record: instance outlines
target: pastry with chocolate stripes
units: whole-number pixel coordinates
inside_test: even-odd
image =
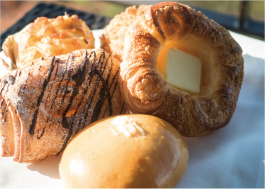
[[[119,68],[119,64],[117,60],[103,50],[77,50],[65,55],[55,56],[47,58],[41,58],[34,60],[32,64],[21,69],[15,70],[2,77],[0,83],[0,128],[2,148],[2,156],[13,156],[13,160],[19,162],[30,162],[43,159],[51,155],[56,155],[63,151],[66,146],[73,136],[89,124],[97,120],[108,116],[122,114],[126,112],[118,84]]]

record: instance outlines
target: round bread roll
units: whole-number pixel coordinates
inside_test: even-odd
[[[136,113],[150,114],[162,118],[170,123],[184,136],[201,136],[209,134],[218,129],[223,127],[229,123],[235,110],[244,75],[243,64],[242,49],[226,29],[215,22],[209,19],[201,13],[187,6],[178,3],[170,2],[164,2],[152,6],[137,20],[128,28],[125,38],[124,45],[123,61],[121,65],[120,78],[119,82],[123,97],[127,106],[132,113]],[[190,78],[183,79],[179,76],[184,74],[183,78],[190,71],[197,71],[194,67],[195,63],[185,72],[179,71],[174,76],[174,69],[169,71],[173,72],[172,78],[181,78],[177,80],[184,83],[189,79],[192,81],[191,86],[195,83],[199,81],[197,93],[184,89],[173,84],[167,80],[168,72],[166,57],[168,49],[178,50],[199,60],[201,67],[198,79],[191,80]],[[187,67],[186,63],[176,61],[171,64]]]
[[[186,143],[176,129],[169,123],[159,118],[153,116],[140,114],[126,115],[105,118],[94,123],[80,133],[72,140],[63,153],[59,168],[61,178],[65,187],[80,188],[98,188],[102,187],[113,188],[113,187],[124,188],[148,187],[151,188],[174,187],[182,177],[186,171],[188,158],[189,156]]]

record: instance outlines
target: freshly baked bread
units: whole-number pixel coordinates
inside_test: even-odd
[[[139,113],[150,114],[161,118],[171,123],[183,136],[203,136],[223,127],[228,124],[232,117],[235,110],[244,75],[243,64],[242,49],[226,29],[208,18],[201,13],[187,6],[178,3],[170,2],[164,2],[152,6],[138,19],[134,23],[130,25],[125,36],[123,58],[121,65],[120,78],[119,82],[123,98],[129,110],[133,113]],[[158,69],[158,59],[163,49],[169,48],[178,49],[197,58],[201,61],[201,76],[200,89],[198,94],[194,94],[178,88],[170,82],[168,82]]]
[[[1,78],[0,83],[0,130],[2,145],[2,156],[13,156],[14,161],[23,162],[30,162],[46,158],[47,156],[59,154],[66,146],[73,136],[89,124],[97,120],[108,116],[122,114],[126,111],[120,92],[118,84],[119,64],[111,55],[102,50],[77,50],[69,54],[46,58],[35,59],[31,65],[13,71]]]
[[[181,136],[173,126],[167,122],[159,118],[148,115],[132,115],[114,116],[97,121],[81,132],[70,142],[63,153],[61,161],[59,165],[59,170],[61,179],[65,187],[74,188],[155,188],[175,187],[184,174],[187,168],[189,153],[185,142]]]
[[[2,46],[4,54],[11,59],[11,64],[9,69],[13,69],[20,68],[31,63],[36,58],[53,56],[70,53],[75,50],[82,49],[94,49],[94,38],[92,32],[82,19],[78,19],[78,15],[72,15],[70,18],[68,14],[63,15],[65,16],[58,16],[57,18],[49,19],[45,17],[41,17],[37,18],[34,22],[29,24],[21,31],[13,35],[8,36]]]
[[[150,7],[147,5],[140,5],[137,9],[136,6],[134,6],[128,7],[125,11],[117,15],[110,21],[109,25],[104,28],[105,33],[100,37],[101,44],[101,48],[112,54],[114,57],[121,61],[122,59],[123,52],[124,38],[126,32],[129,26],[130,25],[141,15]]]

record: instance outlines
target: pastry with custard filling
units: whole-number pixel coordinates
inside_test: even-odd
[[[125,36],[119,83],[122,93],[123,98],[129,110],[134,113],[150,114],[162,118],[170,123],[184,136],[202,136],[210,133],[227,125],[231,119],[235,110],[244,75],[244,61],[242,55],[242,49],[226,29],[204,15],[188,6],[173,2],[164,2],[152,6],[129,26]]]

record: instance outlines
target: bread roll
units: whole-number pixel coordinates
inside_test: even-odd
[[[188,158],[189,156],[186,143],[176,129],[169,123],[159,118],[153,116],[140,114],[129,115],[115,116],[103,119],[92,124],[73,139],[63,153],[59,168],[61,178],[65,187],[78,188],[98,188],[102,187],[111,188],[129,188],[146,187],[151,188],[174,187],[182,177],[186,171]]]

